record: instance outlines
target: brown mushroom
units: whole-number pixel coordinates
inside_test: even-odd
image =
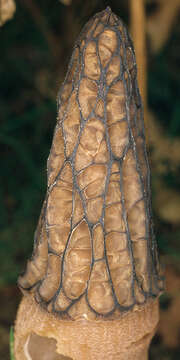
[[[66,77],[58,96],[58,118],[48,162],[48,189],[35,237],[34,251],[25,273],[19,277],[19,285],[25,295],[20,305],[15,326],[15,360],[36,359],[41,337],[51,342],[43,359],[71,359],[75,360],[108,359],[147,359],[148,346],[153,335],[158,321],[158,296],[164,286],[158,263],[156,244],[154,237],[151,212],[150,175],[145,143],[142,107],[137,82],[137,73],[134,49],[126,28],[122,22],[109,8],[97,14],[87,23],[75,45]],[[54,344],[54,355],[52,355],[52,344]]]

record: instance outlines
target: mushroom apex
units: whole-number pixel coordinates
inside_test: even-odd
[[[111,7],[109,6],[107,6],[105,10],[107,12],[112,13]]]

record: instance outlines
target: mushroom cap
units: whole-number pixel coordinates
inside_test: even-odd
[[[48,188],[35,237],[33,256],[27,265],[26,271],[19,279],[19,285],[24,293],[31,292],[38,303],[46,309],[68,319],[87,319],[92,320],[105,317],[113,319],[119,317],[121,313],[143,304],[150,298],[157,297],[163,288],[163,280],[157,256],[156,243],[154,237],[151,210],[150,175],[145,142],[142,105],[137,83],[137,70],[133,45],[126,28],[120,19],[109,8],[95,15],[85,26],[76,42],[65,79],[58,96],[58,117],[47,166],[48,172]]]

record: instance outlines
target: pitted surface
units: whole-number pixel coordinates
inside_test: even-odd
[[[58,98],[58,117],[48,163],[48,189],[35,237],[34,252],[32,258],[28,263],[26,273],[18,279],[21,289],[33,292],[36,300],[50,312],[55,312],[73,319],[94,319],[100,316],[118,317],[121,312],[131,309],[135,304],[139,305],[145,303],[148,297],[157,297],[163,286],[157,256],[156,243],[154,237],[151,214],[150,174],[145,143],[142,107],[137,82],[137,73],[134,49],[126,29],[121,20],[108,9],[94,16],[86,25],[76,43],[65,80],[60,90]]]

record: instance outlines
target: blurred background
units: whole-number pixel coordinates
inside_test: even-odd
[[[51,144],[57,114],[56,99],[59,87],[64,78],[74,42],[82,27],[91,16],[109,5],[114,12],[121,17],[131,30],[131,34],[136,44],[144,38],[146,46],[143,53],[145,61],[138,60],[138,64],[146,73],[142,97],[146,101],[145,110],[146,134],[152,174],[152,189],[155,230],[159,248],[161,263],[165,266],[166,284],[167,291],[160,299],[161,319],[157,333],[152,342],[150,350],[150,360],[169,360],[180,359],[180,187],[180,20],[180,0],[117,0],[107,1],[93,0],[89,1],[73,0],[0,0],[0,147],[1,151],[0,180],[0,358],[5,360],[10,359],[9,350],[9,332],[15,318],[17,308],[21,295],[16,285],[17,276],[24,269],[27,258],[31,256],[33,244],[33,237],[46,189],[46,163]],[[134,10],[133,1],[140,7]]]

